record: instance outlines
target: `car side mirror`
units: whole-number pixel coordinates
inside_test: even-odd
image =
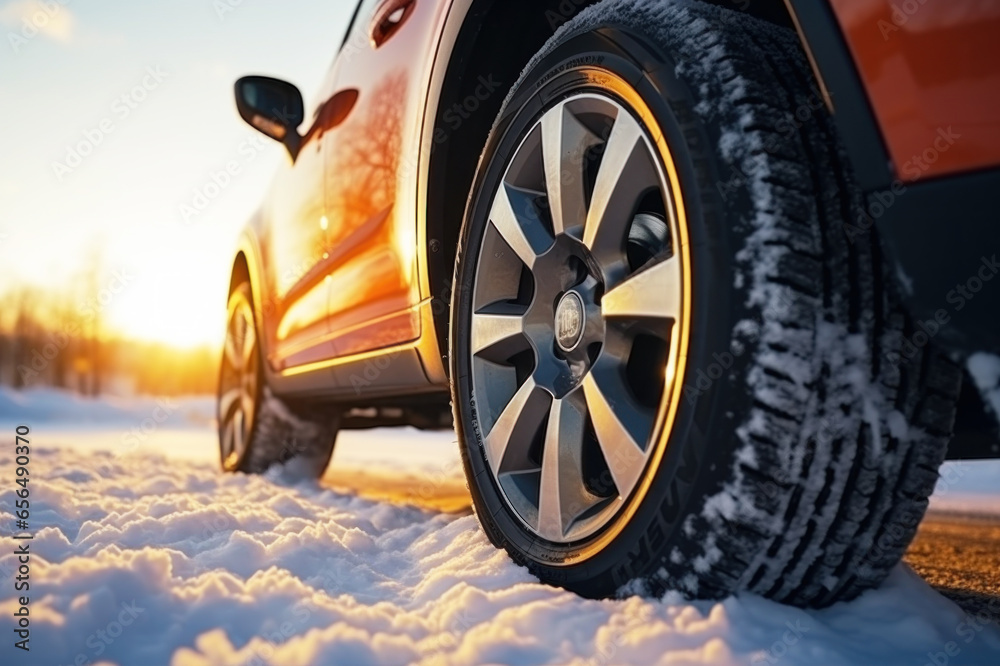
[[[293,85],[282,80],[261,76],[246,76],[238,80],[235,85],[235,93],[237,108],[240,115],[248,124],[267,136],[285,145],[294,160],[298,155],[302,139],[298,132],[298,127],[302,124],[305,115],[303,99],[300,91]]]

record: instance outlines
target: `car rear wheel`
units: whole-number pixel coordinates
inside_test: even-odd
[[[461,233],[453,299],[450,360],[456,426],[477,515],[489,537],[543,580],[591,596],[678,589],[692,596],[719,597],[744,588],[799,605],[827,605],[879,583],[903,553],[925,509],[952,425],[961,373],[926,344],[916,359],[901,359],[900,345],[914,331],[898,303],[894,276],[885,268],[876,234],[849,242],[842,227],[862,213],[861,200],[794,33],[713,6],[682,1],[659,3],[600,3],[564,26],[529,66],[501,111],[481,161]]]
[[[339,425],[338,409],[279,398],[270,391],[264,374],[249,282],[242,282],[234,287],[229,299],[226,338],[219,378],[217,411],[221,465],[226,472],[262,473],[273,465],[284,465],[288,473],[305,478],[319,478],[324,472],[331,458]]]

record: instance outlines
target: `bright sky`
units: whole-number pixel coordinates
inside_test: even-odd
[[[165,2],[114,0],[0,0],[0,249],[0,291],[24,283],[57,288],[67,285],[86,263],[91,247],[101,249],[108,288],[116,272],[126,283],[103,312],[108,326],[129,336],[187,346],[221,340],[229,268],[239,230],[262,199],[276,165],[285,157],[284,149],[243,124],[233,106],[232,83],[244,73],[270,74],[293,82],[303,90],[307,107],[340,43],[355,0],[172,0]],[[219,190],[203,213],[186,224],[181,205],[192,205],[198,191],[216,194],[211,175],[232,160],[242,165],[239,175]]]

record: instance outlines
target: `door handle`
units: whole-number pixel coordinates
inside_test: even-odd
[[[388,0],[379,7],[375,14],[369,31],[372,47],[377,49],[392,37],[409,18],[415,8],[417,0]]]

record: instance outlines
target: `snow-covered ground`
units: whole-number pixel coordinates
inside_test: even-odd
[[[292,483],[275,471],[264,477],[224,476],[216,471],[210,400],[92,402],[43,391],[20,395],[0,391],[0,432],[11,442],[16,420],[32,425],[31,654],[13,649],[12,614],[15,609],[10,531],[14,484],[0,487],[3,544],[0,561],[0,663],[227,664],[505,663],[608,664],[699,663],[736,664],[998,664],[1000,610],[985,623],[967,616],[901,564],[881,589],[823,611],[801,611],[746,594],[718,603],[684,601],[678,597],[593,602],[541,584],[490,545],[469,511],[452,435],[400,431],[349,432],[338,445],[331,474],[321,483]],[[1000,465],[948,465],[934,507],[1000,514]],[[0,449],[0,477],[12,480],[13,451]]]

